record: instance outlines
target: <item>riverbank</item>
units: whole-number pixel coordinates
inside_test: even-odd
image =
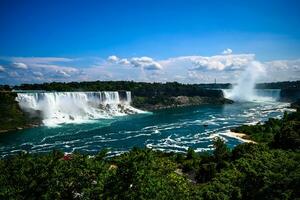
[[[38,123],[34,124],[25,124],[25,125],[12,128],[8,129],[2,129],[0,130],[0,134],[2,133],[6,133],[10,132],[24,130],[22,129],[36,128],[42,125],[41,123]]]
[[[246,143],[251,143],[256,144],[258,143],[250,139],[250,136],[244,133],[240,133],[234,132],[230,130],[228,131],[224,134],[224,135],[234,138],[235,138]]]
[[[282,148],[292,149],[299,148],[300,144],[300,134],[299,130],[300,118],[300,112],[297,108],[296,112],[292,112],[288,114],[284,113],[283,117],[280,119],[273,118],[269,118],[268,121],[254,125],[244,125],[231,129],[229,134],[233,136],[252,141],[259,143],[265,143],[277,148],[279,146]],[[297,104],[297,102],[293,105]]]

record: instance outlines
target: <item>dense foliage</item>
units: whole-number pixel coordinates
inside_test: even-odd
[[[9,85],[0,85],[0,91],[2,92],[7,91],[11,91],[11,89]]]
[[[233,129],[234,132],[239,132],[246,133],[253,140],[257,142],[270,144],[269,146],[278,148],[287,149],[291,149],[295,150],[300,148],[300,113],[298,108],[298,111],[290,114],[285,113],[282,119],[275,119],[271,118],[263,124],[251,125],[252,126],[247,125],[243,125],[239,127]]]
[[[292,103],[291,102],[291,107],[296,109],[300,109],[300,97],[299,99]]]
[[[259,89],[288,89],[290,88],[297,89],[295,88],[300,89],[300,81],[286,81],[282,82],[278,82],[266,83],[261,83],[256,85],[256,88]]]
[[[278,82],[264,83],[260,83],[256,84],[256,89],[300,89],[300,81],[286,81],[282,82]],[[201,87],[206,88],[226,89],[229,89],[233,87],[233,85],[229,83],[211,83],[209,84],[197,84]]]
[[[290,137],[282,144],[275,145],[277,134],[263,144],[244,143],[230,150],[220,138],[216,138],[214,142],[214,151],[210,153],[196,153],[191,147],[186,154],[178,153],[167,153],[146,149],[133,148],[131,151],[115,157],[106,157],[106,150],[102,150],[94,157],[78,153],[67,155],[55,150],[49,154],[42,154],[38,155],[23,153],[17,156],[6,157],[0,160],[0,199],[209,199],[213,200],[220,199],[295,199],[300,198],[300,161],[299,146],[294,146],[287,151],[286,144],[298,143],[298,137]],[[299,124],[299,112],[285,115],[283,119],[268,122],[263,128],[254,130],[263,134],[265,130],[280,130],[276,133],[283,134],[280,141],[287,135],[299,134],[299,129],[289,128],[291,124]]]
[[[21,90],[35,90],[58,91],[117,91],[124,90],[131,91],[134,96],[152,97],[155,96],[201,96],[218,97],[222,97],[222,92],[218,90],[207,90],[202,88],[195,84],[183,84],[175,82],[163,83],[148,83],[144,82],[122,81],[96,81],[92,82],[80,82],[60,83],[56,82],[39,84],[23,84],[20,86],[15,86],[14,89]]]

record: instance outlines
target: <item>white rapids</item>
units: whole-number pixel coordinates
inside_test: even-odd
[[[97,92],[41,92],[19,93],[16,98],[20,106],[24,111],[33,113],[34,112],[39,111],[45,126],[53,126],[65,123],[80,123],[96,119],[109,118],[116,116],[121,116],[129,114],[139,113],[144,112],[131,106],[131,91],[101,91]]]

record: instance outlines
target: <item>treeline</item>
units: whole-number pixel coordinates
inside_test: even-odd
[[[256,88],[259,89],[300,89],[300,81],[285,81],[283,82],[278,82],[266,83],[262,83],[256,84]]]
[[[12,90],[10,86],[8,85],[0,85],[0,92],[12,91],[10,90]]]
[[[146,149],[134,148],[130,151],[119,156],[110,158],[106,157],[107,150],[102,150],[94,157],[78,153],[66,155],[56,150],[49,154],[42,154],[38,155],[23,153],[17,156],[6,157],[0,160],[0,199],[7,199],[181,199],[206,199],[210,200],[221,199],[300,199],[300,165],[299,146],[287,145],[272,145],[274,138],[259,144],[246,143],[239,145],[232,150],[227,147],[222,140],[218,138],[214,140],[214,151],[210,153],[197,153],[191,148],[185,153],[167,153]],[[299,134],[299,129],[288,128],[288,124],[299,124],[299,111],[296,113],[286,114],[284,118],[278,121],[280,127],[284,126],[288,135]],[[288,143],[297,143],[298,137],[291,137]],[[269,129],[277,129],[277,121],[275,128],[273,122],[267,125]],[[257,133],[264,132],[259,129]]]
[[[258,89],[300,89],[300,81],[284,81],[282,82],[278,82],[264,83],[260,83],[256,84],[255,88]],[[199,86],[203,88],[214,89],[229,89],[233,88],[234,85],[229,83],[209,83],[207,84],[198,84]]]
[[[200,87],[196,84],[182,84],[177,82],[159,83],[133,82],[134,81],[96,81],[92,82],[78,82],[60,83],[56,82],[39,84],[23,84],[19,86],[14,86],[13,89],[18,90],[34,90],[57,91],[117,91],[124,90],[131,91],[133,95],[138,96],[143,96],[147,97],[151,96],[194,96],[217,97],[222,97],[222,92],[218,90],[210,90],[204,89]]]
[[[198,87],[206,89],[229,89],[233,87],[233,85],[229,83],[217,83],[189,84],[183,84],[175,82],[166,83],[148,83],[144,82],[124,81],[93,81],[89,82],[70,82],[68,83],[56,82],[37,84],[22,84],[19,86],[14,86],[10,88],[21,90],[34,90],[57,91],[88,91],[105,90],[109,90],[113,91],[118,90],[126,90],[137,89],[141,87],[156,88],[161,86],[164,87],[168,87],[172,86],[179,87]],[[282,82],[260,83],[255,85],[257,89],[300,89],[300,81],[286,81]],[[7,85],[0,85],[0,90],[5,87],[6,88],[11,87]]]
[[[203,84],[198,84],[199,86],[203,88],[214,89],[230,89],[234,86],[232,84],[228,83],[205,83]]]

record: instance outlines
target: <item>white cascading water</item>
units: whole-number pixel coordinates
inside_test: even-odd
[[[256,101],[275,100],[277,100],[272,98],[274,97],[265,96],[261,96],[261,91],[259,94],[258,90],[255,90],[255,86],[257,78],[265,73],[263,66],[260,62],[254,61],[252,61],[246,68],[244,72],[241,74],[237,84],[232,90],[224,90],[224,96],[235,101],[241,102],[250,101]]]
[[[131,106],[130,107],[131,99],[131,91],[123,92],[121,96],[119,92],[112,92],[104,91],[102,92],[44,92],[22,93],[18,93],[16,98],[22,110],[29,112],[36,111],[40,111],[42,116],[43,122],[46,126],[53,126],[64,123],[80,123],[89,120],[105,118],[110,118],[114,116],[120,116],[128,114],[138,113],[143,112]]]

